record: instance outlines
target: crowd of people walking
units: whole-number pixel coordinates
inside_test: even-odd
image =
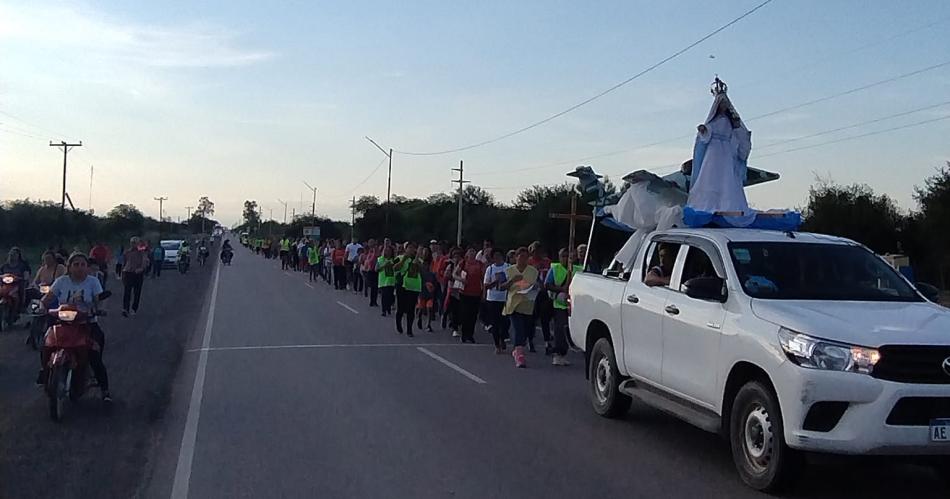
[[[477,343],[475,336],[479,321],[492,339],[497,354],[504,354],[510,348],[516,367],[526,367],[526,352],[536,352],[536,331],[540,328],[545,354],[552,356],[552,364],[560,366],[570,365],[566,356],[570,347],[568,328],[569,305],[567,291],[574,274],[581,271],[586,246],[581,244],[575,252],[568,248],[561,248],[553,262],[539,242],[506,251],[495,247],[491,240],[485,240],[480,248],[450,245],[444,241],[431,240],[426,244],[370,239],[360,242],[354,239],[347,244],[337,238],[320,242],[305,238],[285,238],[278,241],[259,239],[246,242],[251,249],[267,258],[280,258],[282,270],[294,270],[308,273],[311,282],[322,280],[336,290],[360,294],[367,299],[369,307],[378,308],[382,317],[394,317],[394,332],[412,337],[418,332],[436,333],[436,328],[447,330],[462,343]]]

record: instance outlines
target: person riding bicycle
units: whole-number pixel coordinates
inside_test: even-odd
[[[98,308],[99,297],[103,292],[100,280],[96,277],[89,274],[88,259],[84,254],[76,252],[72,254],[67,261],[67,274],[59,277],[54,281],[49,291],[41,300],[45,308],[55,301],[61,304],[71,304],[84,311],[93,312]],[[109,389],[109,384],[107,372],[102,360],[102,353],[105,341],[104,334],[94,314],[89,320],[92,337],[99,347],[89,350],[89,364],[98,382],[103,401],[108,402],[112,401]],[[49,354],[45,351],[41,358],[41,369],[37,384],[44,384],[48,371],[46,361]]]

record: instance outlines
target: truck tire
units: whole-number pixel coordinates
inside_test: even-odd
[[[764,383],[756,380],[748,382],[741,387],[732,403],[732,411],[729,423],[731,448],[734,462],[741,479],[745,484],[754,489],[767,492],[775,492],[788,485],[797,473],[803,463],[803,454],[788,447],[784,439],[784,425],[777,398],[772,389]]]
[[[617,418],[626,414],[632,402],[631,397],[618,391],[622,380],[618,370],[612,345],[607,338],[599,338],[591,350],[589,367],[590,395],[594,410],[598,415],[609,418]]]

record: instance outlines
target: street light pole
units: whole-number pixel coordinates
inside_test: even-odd
[[[283,201],[278,198],[278,202],[282,204],[284,207],[284,216],[283,223],[286,224],[287,222],[287,211],[288,203],[284,201]]]
[[[393,148],[389,148],[388,152],[372,139],[367,136],[363,136],[385,155],[388,157],[388,163],[387,190],[385,214],[385,232],[388,237],[389,234],[390,205],[391,189],[392,167]]]
[[[308,183],[305,181],[302,182],[311,190],[313,195],[312,202],[312,206],[311,215],[315,223],[316,218],[315,217],[315,206],[317,190]]]

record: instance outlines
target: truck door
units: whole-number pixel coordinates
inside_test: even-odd
[[[722,303],[691,298],[682,291],[684,283],[695,277],[724,277],[723,267],[718,253],[711,244],[702,245],[689,242],[682,246],[681,252],[686,252],[685,258],[678,258],[672,281],[673,286],[663,307],[663,353],[662,382],[665,387],[711,408],[715,406],[718,366],[719,350],[722,326],[725,315],[725,309]]]
[[[622,332],[624,340],[624,361],[628,372],[658,384],[661,382],[661,373],[663,349],[662,325],[665,318],[665,308],[668,297],[674,293],[669,287],[669,281],[672,276],[672,265],[669,263],[676,260],[681,244],[673,242],[660,242],[655,240],[650,242],[639,264],[635,266],[627,285],[622,303]],[[663,259],[668,261],[664,271]]]

